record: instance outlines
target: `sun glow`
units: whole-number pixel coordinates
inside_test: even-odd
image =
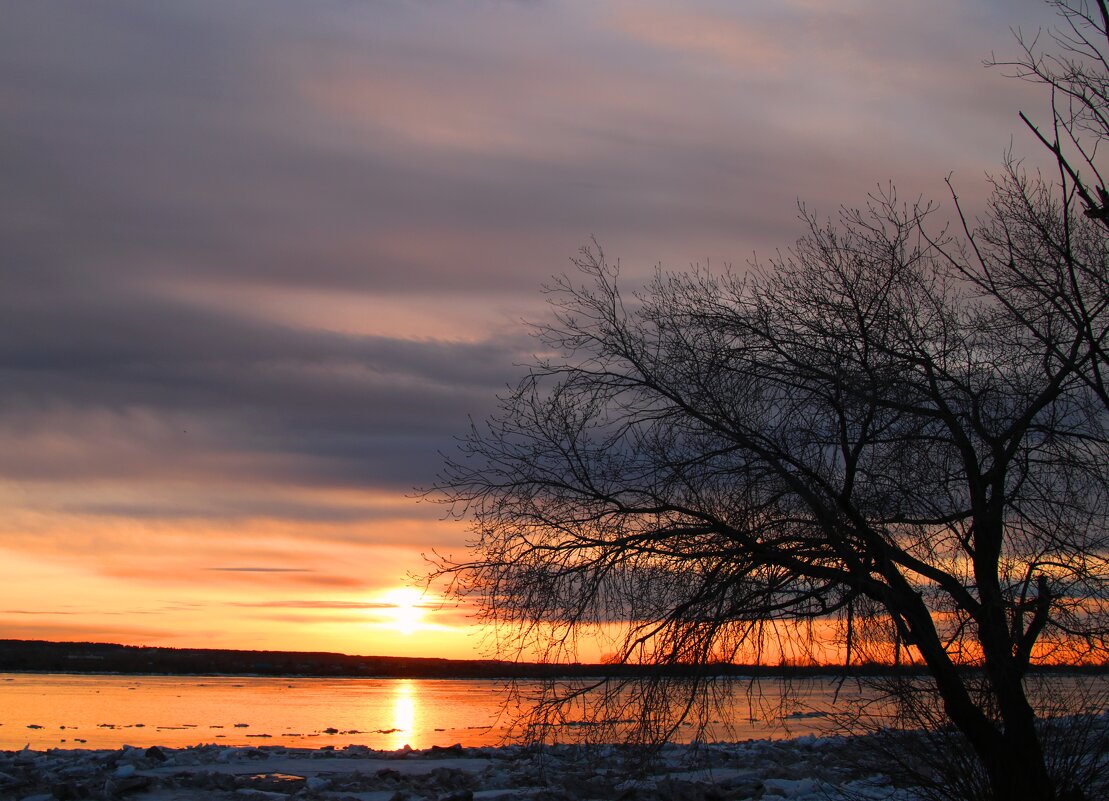
[[[410,588],[398,588],[385,593],[381,599],[385,607],[383,611],[391,628],[405,635],[411,635],[421,628],[425,614],[423,604],[423,595],[420,591]]]

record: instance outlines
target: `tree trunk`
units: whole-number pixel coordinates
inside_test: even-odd
[[[989,772],[996,799],[1015,798],[1054,799],[1054,788],[1048,776],[1046,764],[1033,710],[1027,699],[1020,676],[1007,665],[1000,670],[991,668],[990,661],[987,657],[987,670],[1000,711],[1003,725],[1001,763],[996,771]]]
[[[997,801],[1052,801],[1055,797],[1055,788],[1048,774],[1033,712],[1017,679],[1017,686],[994,686],[994,692],[1002,713],[1002,728],[966,725],[972,718],[973,709],[960,707],[973,706],[965,694],[950,698],[944,691],[943,682],[938,682],[948,715],[964,735],[982,763],[990,782],[993,798]]]
[[[982,604],[977,620],[978,638],[983,650],[984,667],[1000,719],[999,743],[990,746],[988,755],[978,751],[987,769],[995,799],[1034,799],[1049,801],[1055,797],[1053,785],[1049,778],[1036,724],[1035,713],[1027,698],[1023,683],[1023,673],[1014,656],[1015,645],[1011,635],[998,578],[998,567],[1004,534],[1003,516],[996,504],[988,504],[975,515],[976,546],[974,569]],[[999,471],[994,496],[1003,496],[1003,472]]]
[[[985,770],[995,801],[1055,801],[1054,787],[1049,777],[1035,725],[1035,715],[1027,700],[1019,674],[1004,662],[987,660],[987,672],[1002,718],[1002,727],[992,721],[973,700],[962,677],[950,660],[938,636],[927,608],[918,596],[903,593],[897,598],[901,603],[899,610],[914,634],[916,646],[935,681],[949,719],[964,736]]]
[[[997,801],[1053,801],[1055,797],[1054,787],[1047,774],[1042,757],[1026,759],[1014,745],[1013,740],[1007,733],[1001,744],[988,759],[981,754],[989,779],[993,798]],[[1015,738],[1020,742],[1025,738]]]
[[[1053,801],[1055,797],[1054,787],[1049,777],[1032,714],[1026,724],[1006,725],[1004,732],[995,726],[984,727],[975,721],[980,712],[965,693],[945,692],[946,681],[936,678],[948,717],[966,738],[987,773],[994,801]]]

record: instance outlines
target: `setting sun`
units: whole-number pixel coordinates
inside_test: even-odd
[[[384,605],[384,612],[390,627],[403,634],[410,635],[420,629],[424,616],[424,609],[422,603],[424,596],[421,592],[412,588],[397,588],[389,591],[382,595],[381,601]]]

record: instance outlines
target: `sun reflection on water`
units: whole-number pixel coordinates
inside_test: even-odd
[[[416,718],[417,689],[415,683],[410,680],[398,680],[395,684],[392,728],[397,731],[392,732],[390,742],[387,748],[394,750],[399,749],[409,742],[413,734]]]

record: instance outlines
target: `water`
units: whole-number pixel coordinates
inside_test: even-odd
[[[395,750],[407,745],[417,749],[460,743],[467,746],[502,744],[509,733],[509,724],[522,712],[503,682],[483,680],[141,676],[51,674],[0,674],[0,750],[56,748],[117,748],[123,745],[181,747],[203,743],[316,747],[361,744],[377,749]],[[858,704],[874,694],[850,681],[841,688],[831,676],[792,682],[789,706],[780,706],[780,680],[763,679],[758,693],[749,694],[747,681],[738,682],[727,713],[731,728],[713,720],[701,735],[707,739],[731,740],[827,733],[831,725],[824,713],[833,707],[838,688],[840,704]],[[539,684],[517,683],[522,701],[538,693]],[[558,736],[565,741],[581,736],[582,728],[569,727]],[[687,740],[698,733],[687,725],[674,739]]]
[[[500,684],[485,682],[418,680],[227,677],[189,677],[38,674],[0,674],[0,748],[104,747],[164,745],[176,747],[208,742],[235,745],[275,744],[317,746],[359,743],[382,749],[418,748],[455,743],[485,744],[497,741]]]
[[[511,702],[504,682],[483,680],[136,676],[50,674],[0,674],[0,749],[69,747],[74,748],[117,748],[125,744],[140,747],[156,744],[179,747],[201,743],[254,746],[273,744],[315,747],[363,744],[376,749],[423,748],[461,743],[468,746],[501,744],[509,732],[509,725],[522,709]],[[765,720],[748,720],[741,734],[747,738],[783,734],[781,727]],[[818,718],[798,716],[789,728],[791,735],[817,730]],[[516,686],[525,698],[540,686],[523,683]]]

